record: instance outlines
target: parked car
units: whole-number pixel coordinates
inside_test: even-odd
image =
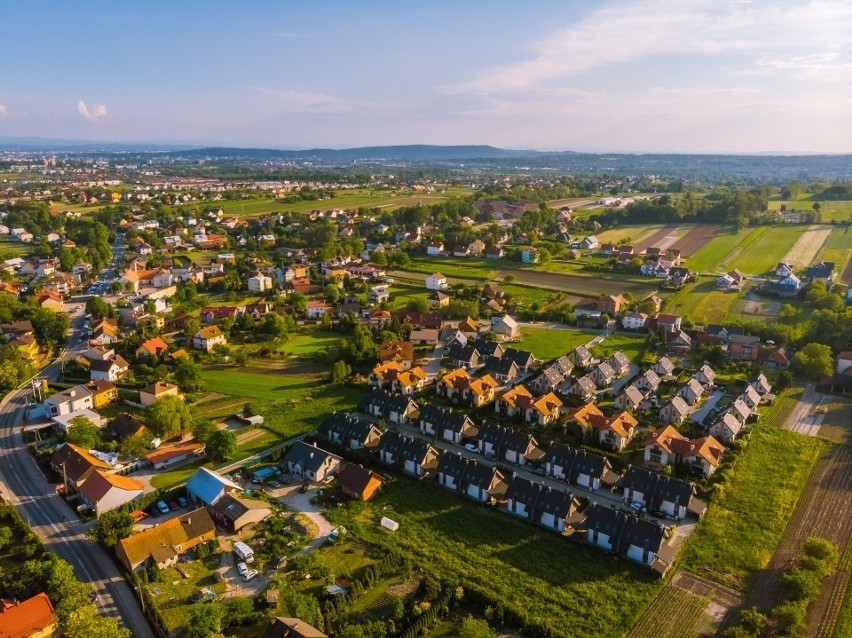
[[[465,444],[465,449],[471,452],[478,452],[479,450],[478,446],[472,443],[469,443]]]
[[[180,508],[185,508],[188,504],[188,502],[186,498],[182,497],[177,497],[175,500]]]
[[[270,487],[274,489],[280,488],[282,485],[279,481],[275,480],[271,480],[266,484]]]
[[[309,484],[310,483],[307,482],[303,483],[299,490],[299,493],[303,494],[307,492],[309,488]]]
[[[167,503],[169,510],[174,511],[176,511],[180,508],[175,500],[171,500]]]
[[[249,571],[249,569],[246,563],[244,562],[238,562],[237,567],[238,571],[241,575]]]
[[[170,510],[168,506],[164,501],[161,500],[156,503],[156,506],[158,510],[161,514],[168,514]]]
[[[258,571],[256,570],[250,570],[246,572],[241,574],[242,579],[246,582],[248,582],[258,575]]]

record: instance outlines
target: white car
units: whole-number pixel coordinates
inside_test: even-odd
[[[256,570],[249,570],[249,571],[242,573],[241,574],[242,579],[246,582],[248,582],[258,575],[258,571]]]
[[[238,572],[242,575],[243,575],[249,571],[247,564],[245,562],[241,562],[237,564],[237,566]]]

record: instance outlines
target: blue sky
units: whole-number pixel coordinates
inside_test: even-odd
[[[166,141],[285,148],[340,147],[386,144],[489,144],[510,148],[644,152],[852,152],[852,3],[848,0],[692,0],[372,2],[17,2],[0,0],[0,137],[30,136],[119,141]]]

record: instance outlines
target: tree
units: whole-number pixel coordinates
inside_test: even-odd
[[[332,365],[330,379],[332,383],[340,383],[346,380],[352,373],[351,367],[342,359],[337,361]]]
[[[208,456],[214,460],[219,461],[224,460],[231,456],[236,450],[237,444],[237,437],[232,431],[218,429],[208,435],[205,450]]]
[[[101,441],[101,429],[97,426],[87,417],[81,415],[71,419],[68,423],[68,427],[66,437],[66,441],[84,448],[89,449],[96,448]]]
[[[329,284],[324,287],[324,296],[327,302],[332,304],[336,303],[340,298],[340,291],[339,287],[335,284]]]
[[[110,548],[114,547],[118,541],[131,535],[135,522],[134,518],[126,511],[117,509],[108,511],[102,514],[98,520],[98,525],[90,530],[89,534],[91,538],[105,547]]]
[[[99,297],[92,297],[87,302],[85,308],[86,312],[92,315],[93,319],[98,319],[106,317],[113,317],[115,312],[112,306]]]
[[[0,389],[4,389],[8,390],[17,387],[24,381],[31,376],[32,372],[31,366],[21,357],[21,354],[17,347],[11,344],[4,344],[0,346]]]
[[[120,454],[136,458],[142,456],[149,448],[151,441],[151,435],[136,435],[127,438],[119,444],[118,450]]]
[[[222,632],[222,615],[220,605],[213,603],[203,605],[197,605],[193,607],[190,617],[187,630],[187,636],[190,638],[209,638]]]
[[[247,352],[243,349],[238,349],[234,354],[234,362],[237,366],[244,367],[248,364],[249,357]]]
[[[192,338],[201,328],[201,323],[199,319],[195,317],[191,317],[185,320],[181,333],[188,338]]]
[[[131,638],[130,630],[119,626],[117,618],[99,615],[92,604],[71,611],[64,624],[64,637],[69,638]]]
[[[780,373],[777,378],[775,386],[776,391],[781,391],[787,388],[792,386],[793,382],[793,376],[791,372],[785,370]]]
[[[831,349],[828,345],[812,342],[802,347],[794,356],[793,362],[796,369],[804,375],[809,378],[817,380],[832,374],[833,370],[833,362]]]
[[[192,426],[192,434],[195,439],[200,442],[205,443],[213,432],[217,430],[217,428],[210,419],[197,419]]]
[[[160,438],[169,438],[178,434],[190,427],[192,419],[189,409],[181,397],[169,395],[157,400],[145,410],[145,421],[152,432]]]
[[[458,634],[459,638],[493,638],[497,635],[490,627],[485,620],[473,618],[472,616],[468,616],[461,623]]]
[[[201,384],[201,371],[199,366],[189,358],[185,357],[180,359],[174,371],[174,379],[181,389],[188,392],[197,391]]]
[[[58,601],[56,608],[57,615],[61,623],[64,623],[71,613],[84,607],[91,607],[91,585],[81,583],[76,577],[70,564],[60,559],[54,559],[51,564],[50,573],[47,584],[47,593],[51,600]]]
[[[291,331],[295,326],[291,326],[292,318],[288,323],[288,318],[277,313],[271,312],[265,316],[261,326],[260,332],[270,335],[274,338],[281,339],[286,339]]]
[[[226,606],[226,611],[225,616],[228,626],[237,626],[247,624],[255,619],[257,615],[254,611],[253,604],[250,598],[239,596],[228,599]]]

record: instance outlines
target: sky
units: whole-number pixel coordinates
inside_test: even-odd
[[[441,1],[271,1],[19,2],[0,0],[0,136],[131,142],[160,142],[292,149],[407,144],[488,144],[504,148],[609,152],[753,153],[766,152],[852,152],[852,0],[493,0]]]

